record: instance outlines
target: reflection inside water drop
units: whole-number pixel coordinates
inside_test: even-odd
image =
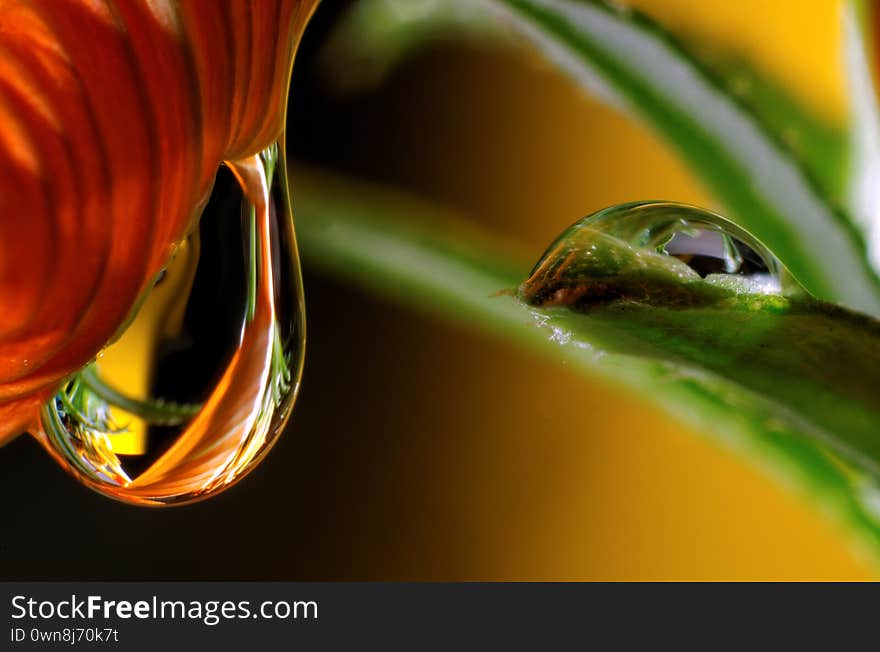
[[[565,305],[582,307],[620,300],[649,302],[654,305],[686,307],[707,304],[720,300],[751,295],[790,295],[804,292],[780,261],[756,238],[725,218],[701,208],[669,202],[637,202],[610,207],[583,219],[566,229],[547,250],[519,290],[519,297],[532,305]]]
[[[147,505],[179,504],[207,497],[229,486],[253,468],[280,434],[296,396],[303,360],[305,327],[301,277],[287,189],[283,145],[274,145],[257,156],[227,165],[230,172],[221,171],[210,203],[196,231],[179,248],[125,334],[92,364],[72,378],[42,410],[43,441],[56,458],[87,485],[118,500]],[[116,347],[125,348],[129,361],[113,360]]]

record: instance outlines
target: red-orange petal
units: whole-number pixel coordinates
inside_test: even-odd
[[[233,0],[179,3],[172,0],[29,0],[0,0],[0,443],[35,421],[39,404],[52,394],[60,380],[92,359],[125,320],[135,302],[197,218],[221,161],[245,158],[268,146],[282,131],[290,71],[297,41],[318,0]]]

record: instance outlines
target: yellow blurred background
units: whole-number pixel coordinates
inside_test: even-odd
[[[539,579],[864,579],[875,577],[872,565],[857,556],[847,536],[824,519],[805,497],[792,494],[702,436],[686,429],[628,395],[581,379],[558,364],[537,361],[452,330],[430,345],[436,356],[453,356],[460,364],[427,365],[416,380],[432,387],[424,405],[448,440],[430,449],[438,467],[431,475],[438,510],[457,515],[449,539],[471,538],[468,566],[445,564],[438,550],[433,572],[442,578]],[[400,116],[389,112],[386,125],[368,122],[379,133],[365,138],[380,161],[398,160],[381,180],[402,185],[462,211],[493,232],[519,241],[536,255],[568,223],[603,206],[634,199],[663,198],[710,206],[714,203],[669,150],[642,127],[591,100],[534,57],[447,44],[406,64],[391,82],[383,107],[400,108]],[[842,126],[847,115],[842,59],[841,2],[639,0],[631,3],[691,42],[716,48],[753,63],[827,120]],[[467,409],[434,409],[460,401]],[[462,396],[482,396],[478,405]]]

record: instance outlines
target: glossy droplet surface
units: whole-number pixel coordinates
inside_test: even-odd
[[[145,505],[182,504],[214,495],[242,477],[262,459],[286,424],[298,387],[304,354],[305,324],[301,276],[287,187],[283,145],[274,145],[257,156],[226,164],[232,174],[218,175],[217,188],[198,229],[179,248],[146,300],[144,309],[128,328],[147,348],[138,373],[126,373],[129,387],[107,376],[109,365],[103,357],[73,377],[42,410],[42,441],[62,464],[90,488],[122,501]],[[112,344],[105,358],[112,358]]]
[[[789,295],[805,292],[781,262],[757,239],[724,217],[698,207],[668,202],[638,202],[613,206],[582,219],[564,231],[547,250],[519,290],[520,298],[533,305],[564,305],[584,307],[620,300],[639,301],[660,305],[687,307],[710,303],[741,295]]]

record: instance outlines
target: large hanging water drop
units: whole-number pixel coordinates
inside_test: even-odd
[[[805,292],[780,261],[756,238],[725,218],[702,208],[670,202],[635,202],[610,207],[580,220],[562,233],[546,251],[519,290],[519,297],[533,305],[564,305],[582,308],[614,301],[636,301],[675,307],[693,307],[731,298],[752,295],[793,295]]]
[[[140,369],[132,376],[146,379],[146,392],[138,396],[137,382],[119,385],[104,372],[112,366],[102,358],[73,377],[43,409],[41,439],[51,453],[81,481],[99,492],[125,502],[144,505],[182,504],[212,496],[240,479],[261,460],[284,428],[298,389],[304,353],[305,321],[301,276],[288,193],[282,141],[246,160],[226,163],[242,191],[207,211],[197,230],[181,246],[146,301],[158,304],[140,312],[152,314],[153,329],[143,329],[140,315],[128,329],[141,329],[136,338],[149,348]],[[112,357],[112,345],[105,358]]]

